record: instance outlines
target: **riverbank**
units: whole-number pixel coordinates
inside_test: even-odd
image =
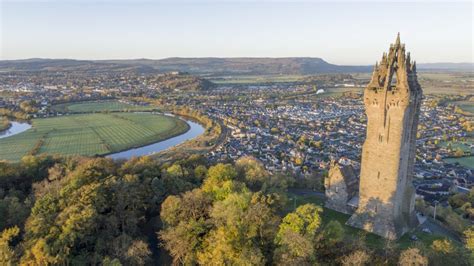
[[[8,128],[2,131],[0,131],[0,139],[6,138],[23,132],[26,131],[31,128],[31,124],[27,123],[29,122],[24,122],[12,121],[8,124],[10,124]]]
[[[205,127],[204,133],[196,137],[185,142],[163,151],[152,155],[152,158],[165,162],[177,160],[186,158],[192,155],[203,155],[213,150],[221,144],[226,138],[229,133],[227,129],[221,121],[216,121],[200,113],[185,107],[157,105],[162,110],[195,122]]]
[[[204,127],[197,123],[190,121],[185,121],[189,128],[186,132],[164,140],[137,148],[129,149],[124,151],[110,154],[106,156],[115,159],[129,159],[133,157],[146,156],[150,156],[166,150],[171,148],[184,142],[199,136],[204,132]]]
[[[0,133],[7,130],[11,128],[12,124],[10,122],[6,117],[0,116]]]

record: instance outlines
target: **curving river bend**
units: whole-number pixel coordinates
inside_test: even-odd
[[[9,137],[23,132],[31,128],[32,127],[29,123],[25,122],[21,122],[11,121],[11,127],[6,130],[2,131],[0,131],[0,139],[3,138]]]
[[[171,138],[166,140],[161,141],[151,144],[137,148],[132,148],[128,150],[123,151],[107,155],[105,156],[114,159],[128,159],[132,157],[136,157],[140,156],[149,155],[162,151],[182,143],[186,141],[194,138],[200,135],[205,131],[204,127],[197,123],[183,119],[189,126],[189,130],[182,134]],[[0,139],[8,137],[24,132],[32,127],[29,123],[12,121],[9,129],[0,132]]]
[[[109,157],[115,159],[128,159],[132,157],[136,157],[140,156],[149,155],[162,151],[182,143],[186,141],[194,138],[204,133],[204,128],[199,124],[188,120],[184,120],[190,127],[188,131],[180,135],[173,137],[169,139],[165,140],[138,148],[134,148],[124,151],[107,155]]]

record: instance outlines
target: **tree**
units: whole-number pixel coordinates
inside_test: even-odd
[[[315,262],[314,250],[313,243],[308,239],[304,237],[300,234],[291,230],[285,230],[279,237],[279,245],[275,251],[274,260],[277,265],[310,265]]]
[[[200,181],[204,180],[207,174],[207,168],[203,165],[198,165],[194,170],[194,174],[195,178],[199,180]]]
[[[211,203],[211,198],[207,195],[200,189],[195,189],[185,193],[180,196],[170,196],[163,202],[161,211],[160,216],[163,221],[168,225],[177,225],[180,221],[193,220],[199,220],[200,218],[204,218],[208,216],[209,210]]]
[[[469,228],[464,231],[464,240],[466,249],[470,252],[470,258],[471,262],[474,262],[474,226],[470,226]]]
[[[264,265],[266,261],[265,257],[261,252],[261,250],[251,245],[252,241],[247,245],[241,246],[241,243],[237,237],[235,244],[231,235],[228,231],[227,233],[225,227],[219,227],[210,232],[204,243],[204,249],[198,253],[198,263],[204,265]]]
[[[470,251],[474,251],[474,227],[472,226],[465,230],[464,235],[464,239],[467,250],[468,248]]]
[[[460,157],[464,156],[464,151],[460,148],[456,149],[456,150],[454,154],[455,157]]]
[[[140,236],[139,224],[143,221],[145,216],[146,206],[153,194],[150,185],[151,180],[144,182],[139,175],[118,169],[119,165],[110,159],[102,158],[95,159],[80,159],[71,171],[65,171],[66,177],[56,178],[51,182],[59,182],[60,186],[51,186],[49,190],[43,192],[43,196],[37,199],[25,226],[25,236],[22,245],[26,248],[20,262],[27,265],[72,264],[96,264],[103,261],[106,257],[119,259],[128,264],[141,264],[139,257],[146,257],[146,251],[139,242]]]
[[[366,251],[362,250],[356,250],[350,254],[343,257],[341,263],[345,266],[360,266],[367,265],[370,260],[370,256]]]
[[[341,242],[344,238],[345,233],[342,225],[336,220],[332,220],[325,225],[321,232],[317,237],[317,249],[326,253],[332,252],[336,245]]]
[[[458,208],[464,205],[469,199],[468,200],[468,195],[461,193],[459,193],[452,196],[448,199],[449,204],[454,208]]]
[[[321,219],[320,214],[322,211],[322,207],[312,204],[306,204],[300,206],[293,212],[286,215],[280,225],[276,238],[276,242],[279,243],[280,240],[285,231],[290,230],[296,233],[298,233],[305,237],[311,241],[313,241],[317,231],[321,223]]]
[[[243,178],[248,187],[255,191],[261,189],[262,185],[268,181],[269,175],[262,163],[253,157],[247,156],[241,158],[237,160],[235,166],[239,177]]]
[[[102,260],[102,265],[105,266],[122,266],[122,264],[121,264],[119,259],[112,259],[108,257],[105,257],[103,261]]]
[[[469,261],[468,252],[455,246],[449,239],[445,239],[434,240],[431,246],[430,264],[437,265],[469,265]]]
[[[404,250],[400,255],[398,265],[403,266],[427,266],[428,264],[428,258],[422,255],[419,249],[415,248],[411,248]]]
[[[447,239],[442,239],[444,240],[436,240],[432,242],[431,248],[435,251],[439,253],[445,254],[449,254],[453,252],[454,251],[454,247],[451,241]]]
[[[320,212],[322,212],[322,208],[313,204],[306,204],[301,206],[300,206],[293,212],[286,215],[279,226],[279,230],[275,238],[275,242],[278,246],[275,252],[275,260],[279,264],[295,264],[295,263],[308,265],[315,262],[314,250],[315,246],[317,229],[319,229],[321,222]]]
[[[175,225],[179,223],[181,202],[181,198],[178,196],[171,195],[166,198],[161,205],[160,217],[162,221],[165,225],[166,226],[170,225],[171,226]]]
[[[160,215],[165,227],[159,234],[160,239],[163,241],[163,245],[170,253],[176,263],[188,264],[192,264],[196,262],[196,252],[201,246],[204,237],[209,230],[207,219],[209,216],[209,207],[212,203],[211,198],[200,189],[195,189],[178,196],[168,196],[162,205]]]
[[[202,190],[210,195],[213,199],[217,200],[221,200],[225,199],[228,195],[232,193],[246,190],[245,185],[240,182],[236,181],[237,173],[235,169],[232,165],[228,164],[217,164],[217,165],[210,167],[208,171],[208,175],[203,184]]]
[[[197,259],[196,256],[197,251],[201,248],[202,244],[203,238],[209,230],[206,221],[202,219],[195,221],[196,220],[182,221],[172,227],[168,227],[159,233],[159,238],[163,241],[163,245],[173,258],[174,263],[178,263],[186,265],[190,265],[195,264]]]
[[[261,195],[254,197],[252,192],[242,192],[229,194],[224,200],[215,202],[210,214],[212,223],[214,227],[205,238],[202,251],[198,252],[198,259],[200,264],[209,265],[224,264],[245,265],[264,264],[267,258],[271,256],[272,248],[272,244],[279,221],[272,208],[270,203],[262,198]]]
[[[134,240],[128,248],[126,255],[127,260],[129,265],[144,265],[148,262],[150,261],[151,252],[148,246],[148,244],[141,240]]]
[[[16,226],[3,230],[0,236],[0,265],[6,265],[8,266],[17,264],[15,262],[16,256],[15,251],[11,248],[10,243],[14,238],[18,236],[20,231],[18,227]]]

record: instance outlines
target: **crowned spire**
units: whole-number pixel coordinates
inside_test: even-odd
[[[400,44],[400,32],[398,32],[395,44],[397,46],[401,45]]]

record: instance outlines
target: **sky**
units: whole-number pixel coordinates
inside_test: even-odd
[[[446,62],[473,62],[474,47],[473,42],[473,2],[438,2],[418,1],[414,2],[358,1],[249,1],[166,1],[58,0],[42,1],[0,0],[0,60],[35,58],[112,59],[186,57],[319,57],[331,63],[347,65],[365,65],[374,63],[395,39],[397,32],[401,33],[401,40],[416,61],[423,63]]]

